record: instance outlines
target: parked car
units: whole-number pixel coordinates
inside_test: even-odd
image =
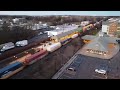
[[[16,46],[24,46],[28,45],[28,41],[27,40],[24,40],[16,42]]]
[[[120,43],[120,40],[115,40],[119,43]]]
[[[15,47],[14,43],[10,42],[9,43],[5,43],[2,47],[0,51],[3,52],[9,49],[11,49]]]
[[[101,74],[106,75],[108,71],[108,66],[106,65],[100,65],[99,67],[95,69],[95,72]]]
[[[69,67],[71,68],[69,68],[66,70],[72,71],[76,71],[75,68]]]
[[[102,74],[106,74],[106,70],[100,69],[95,69],[95,72]]]

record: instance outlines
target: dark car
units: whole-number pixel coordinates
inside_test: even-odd
[[[115,40],[119,43],[120,43],[120,40]]]

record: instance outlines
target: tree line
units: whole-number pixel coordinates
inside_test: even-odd
[[[37,34],[34,30],[28,29],[26,29],[22,27],[16,26],[12,28],[12,29],[11,31],[10,26],[9,28],[7,24],[2,24],[4,25],[0,28],[3,30],[0,30],[0,44],[1,44],[9,42],[14,42],[14,43],[20,40],[29,39],[36,35]]]

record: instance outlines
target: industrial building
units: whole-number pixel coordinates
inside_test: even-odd
[[[82,29],[82,27],[79,27],[81,28],[70,30],[71,31],[67,31],[63,33],[61,33],[57,35],[51,37],[51,39],[55,41],[56,42],[58,42],[69,38],[74,34],[78,32],[78,29]]]
[[[78,26],[76,25],[63,25],[59,26],[61,25],[57,26],[56,25],[56,29],[51,31],[47,31],[49,37],[58,35],[59,34],[66,32],[71,31],[78,28]]]

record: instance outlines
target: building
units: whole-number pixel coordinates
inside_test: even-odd
[[[118,31],[120,31],[120,20],[118,19],[112,19],[114,18],[110,19],[109,20],[102,23],[102,32],[107,33],[107,35],[111,36],[115,36],[115,33]]]
[[[79,30],[75,29],[73,30],[72,30],[62,33],[59,34],[51,37],[52,40],[56,42],[59,42],[65,40],[69,38],[74,34],[75,34],[75,30],[77,32]]]
[[[78,33],[80,29],[81,31],[82,27],[79,27],[79,28],[71,30],[64,32],[61,33],[57,35],[51,37],[51,40],[55,42],[60,42],[70,38],[75,34],[79,34]]]
[[[81,24],[81,26],[85,26],[89,24],[91,22],[89,21],[82,21]]]
[[[78,26],[74,25],[68,25],[66,26],[62,25],[58,25],[60,26],[56,26],[56,29],[51,31],[47,31],[49,37],[58,35],[59,34],[66,32],[71,31],[78,28]]]
[[[81,51],[84,55],[89,55],[95,57],[109,59],[107,58],[112,58],[116,53],[117,55],[117,53],[119,50],[119,46],[117,42],[116,41],[116,40],[120,40],[120,38],[112,37],[107,37],[101,34],[99,34],[99,36],[86,35],[81,38],[84,40],[85,45]]]
[[[107,32],[109,28],[108,23],[110,22],[103,22],[102,25],[102,32],[109,34]]]
[[[116,22],[112,23],[109,25],[108,35],[113,36],[116,31],[117,33],[117,28],[119,24]]]

